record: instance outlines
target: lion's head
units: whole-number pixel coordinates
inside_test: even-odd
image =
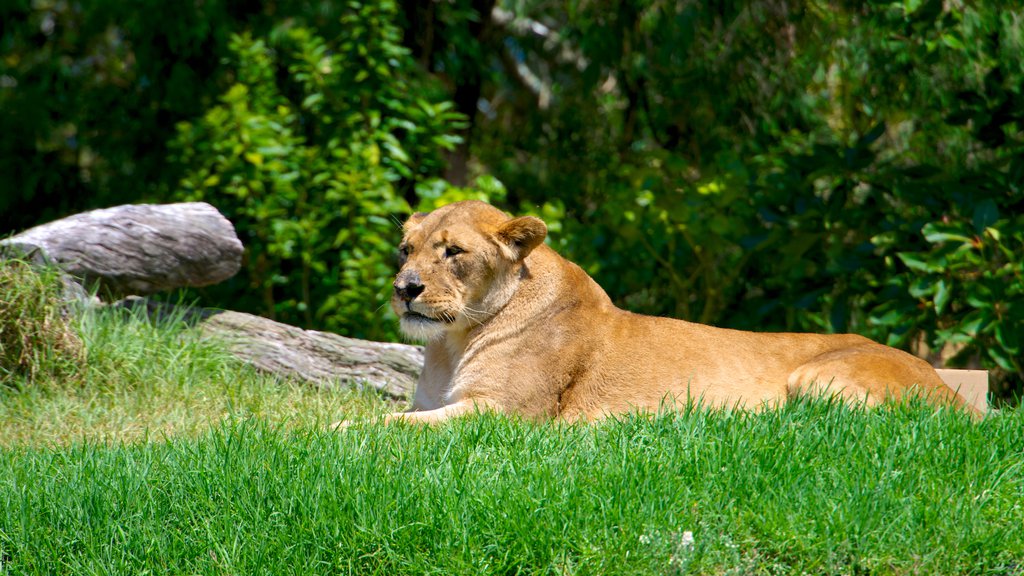
[[[395,280],[391,306],[401,319],[401,331],[412,339],[430,340],[441,336],[448,330],[465,330],[487,321],[509,301],[518,285],[523,261],[545,238],[547,229],[543,221],[534,217],[511,218],[499,210],[483,202],[466,201],[447,205],[429,213],[416,213],[404,224],[404,236],[400,246],[400,270]]]

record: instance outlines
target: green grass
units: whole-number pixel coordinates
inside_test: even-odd
[[[259,373],[232,358],[220,342],[200,337],[198,331],[187,327],[180,314],[152,320],[140,309],[107,308],[82,310],[68,320],[68,326],[59,326],[52,299],[47,305],[9,315],[0,306],[0,334],[42,334],[25,340],[32,345],[19,347],[19,357],[33,358],[38,367],[24,368],[11,361],[0,361],[0,446],[55,445],[85,441],[131,441],[173,435],[197,435],[221,421],[257,417],[271,423],[288,422],[290,426],[324,425],[343,418],[360,417],[395,408],[371,394],[357,392],[345,383],[324,391],[301,382],[289,382]],[[46,332],[66,333],[69,329],[79,347],[74,356],[55,353]],[[26,292],[38,289],[30,283]],[[22,300],[35,301],[25,295]]]
[[[0,384],[14,379],[31,383],[38,380],[74,378],[82,359],[82,345],[68,322],[70,309],[61,305],[63,289],[61,278],[57,270],[52,268],[40,269],[24,261],[4,258],[0,254]]]
[[[757,414],[693,408],[653,418],[634,417],[581,426],[529,423],[494,415],[475,416],[433,428],[360,424],[336,434],[324,426],[339,418],[365,418],[395,407],[371,396],[342,388],[323,391],[262,376],[228,358],[217,342],[203,340],[176,318],[155,322],[138,314],[109,311],[87,313],[72,326],[85,354],[60,360],[78,366],[72,378],[62,370],[10,370],[0,388],[0,574],[791,574],[1024,574],[1024,411],[1006,410],[977,423],[961,413],[912,404],[865,412],[823,400],[803,400]]]
[[[918,407],[865,413],[822,402],[806,402],[754,416],[695,410],[684,414],[573,427],[524,423],[496,416],[473,417],[436,429],[366,425],[339,433],[270,425],[261,419],[224,423],[196,437],[164,438],[129,444],[87,443],[57,448],[17,448],[0,453],[0,556],[10,574],[139,574],[143,573],[306,574],[655,574],[674,573],[1019,574],[1024,564],[1024,478],[1021,416],[1014,412],[974,424],[961,415]],[[684,545],[683,533],[692,532],[693,546]]]

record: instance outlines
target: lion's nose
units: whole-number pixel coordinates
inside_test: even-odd
[[[401,299],[408,302],[414,299],[423,292],[425,288],[420,279],[418,273],[414,272],[402,272],[396,279],[394,286],[395,293]]]

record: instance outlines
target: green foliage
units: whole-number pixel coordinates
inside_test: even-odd
[[[487,202],[494,204],[502,204],[506,199],[507,191],[502,183],[493,177],[485,175],[476,179],[472,186],[464,188],[456,187],[441,179],[435,179],[423,182],[416,187],[416,194],[419,200],[415,207],[417,211],[428,212],[450,203],[468,200],[475,200]]]
[[[167,158],[166,142],[174,135],[175,121],[202,113],[212,97],[222,89],[222,76],[218,72],[231,28],[250,18],[258,22],[259,5],[212,0],[178,5],[155,0],[126,3],[115,0],[86,0],[78,2],[16,0],[0,3],[0,195],[0,231],[15,230],[81,210],[118,204],[165,199],[159,195],[160,186],[178,178]]]
[[[954,362],[962,362],[976,355],[1009,372],[1024,373],[1022,341],[1024,321],[1024,220],[1020,215],[999,220],[995,203],[990,201],[977,205],[971,222],[965,219],[926,224],[922,232],[929,245],[927,250],[920,252],[899,252],[898,257],[914,273],[897,276],[892,281],[899,293],[906,294],[904,302],[888,302],[875,309],[880,324],[927,327],[929,341],[959,346]]]
[[[917,405],[865,412],[822,401],[805,401],[757,414],[698,409],[653,418],[632,417],[585,426],[539,425],[491,415],[465,418],[439,428],[361,426],[339,433],[307,428],[290,429],[257,419],[230,421],[194,438],[174,437],[141,443],[76,443],[65,447],[0,449],[0,552],[6,569],[17,574],[170,572],[174,573],[435,574],[903,574],[912,573],[975,574],[1013,572],[1024,557],[1021,411],[1010,411],[975,424],[964,414]]]
[[[979,355],[984,365],[1011,371],[1020,390],[1017,300],[1024,285],[1019,239],[1024,195],[1019,185],[1024,169],[1021,8],[982,3],[952,10],[937,2],[878,2],[863,6],[765,3],[710,6],[621,1],[616,11],[581,2],[560,14],[547,2],[516,3],[518,22],[542,22],[550,31],[546,45],[538,46],[529,34],[511,34],[519,61],[538,72],[554,96],[547,111],[507,105],[479,124],[483,141],[477,152],[508,187],[510,198],[527,203],[558,202],[567,208],[559,247],[589,270],[617,301],[633,310],[759,330],[855,331],[898,346],[966,344],[956,361]],[[952,222],[968,225],[978,245],[970,252],[934,239],[932,230]],[[497,100],[519,80],[511,75],[493,91]],[[908,265],[915,254],[932,263],[930,271]],[[926,305],[930,289],[941,295],[942,306]]]
[[[74,380],[85,362],[82,343],[70,325],[67,308],[72,304],[66,300],[62,275],[54,268],[37,266],[25,261],[0,257],[0,383],[21,388],[30,387],[39,381],[56,378]]]
[[[760,330],[854,331],[900,346],[962,347],[954,361],[973,363],[975,355],[1020,391],[1019,311],[1024,165],[1024,26],[1022,3],[912,1],[704,3],[699,2],[492,0],[310,3],[299,0],[240,3],[213,0],[183,5],[95,0],[74,3],[20,0],[0,7],[0,229],[20,227],[85,207],[186,197],[208,199],[235,218],[249,248],[245,278],[202,292],[208,303],[257,311],[283,320],[372,337],[394,337],[390,318],[369,312],[383,302],[392,268],[386,255],[399,233],[387,221],[458,198],[486,197],[515,212],[533,212],[548,220],[554,245],[597,277],[618,303],[637,311]],[[950,225],[974,243],[935,236]]]
[[[458,142],[452,132],[461,121],[446,102],[429,102],[418,95],[421,83],[397,38],[401,34],[392,22],[396,6],[390,3],[352,4],[342,18],[346,33],[331,44],[306,27],[284,27],[271,35],[271,44],[247,35],[235,36],[230,43],[237,80],[199,121],[179,124],[179,135],[172,144],[186,173],[180,184],[186,199],[211,201],[234,222],[246,247],[245,269],[249,293],[262,299],[258,307],[241,305],[282,321],[326,328],[368,338],[395,338],[394,320],[379,311],[388,298],[398,217],[411,211],[399,187],[435,176],[441,166],[440,154]]]

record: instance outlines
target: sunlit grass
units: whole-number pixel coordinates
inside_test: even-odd
[[[28,371],[7,370],[0,389],[0,445],[45,445],[87,440],[131,441],[168,435],[195,435],[220,422],[253,417],[290,426],[315,424],[387,410],[387,404],[373,394],[356,392],[347,382],[325,390],[303,382],[289,382],[259,373],[231,357],[221,343],[201,337],[198,330],[188,327],[181,314],[150,318],[141,307],[130,310],[115,307],[100,309],[81,309],[69,322],[85,353],[72,370],[64,357],[30,352],[41,362],[62,362],[60,371],[43,366]],[[51,311],[60,304],[52,299],[33,315],[50,321]],[[23,313],[7,324],[32,322]]]
[[[71,305],[63,301],[64,289],[59,271],[52,268],[40,268],[25,261],[0,257],[0,384],[18,382],[32,383],[38,380],[75,378],[83,360],[82,344],[70,325]]]
[[[1024,463],[1021,415],[1008,412],[976,424],[961,414],[919,406],[867,413],[818,401],[754,415],[705,410],[577,427],[527,423],[491,415],[471,417],[434,429],[366,424],[334,434],[317,426],[292,427],[257,418],[225,422],[195,437],[179,436],[127,445],[89,442],[58,448],[22,448],[0,452],[0,554],[11,573],[460,574],[655,574],[678,573],[1015,574],[1024,562]]]

